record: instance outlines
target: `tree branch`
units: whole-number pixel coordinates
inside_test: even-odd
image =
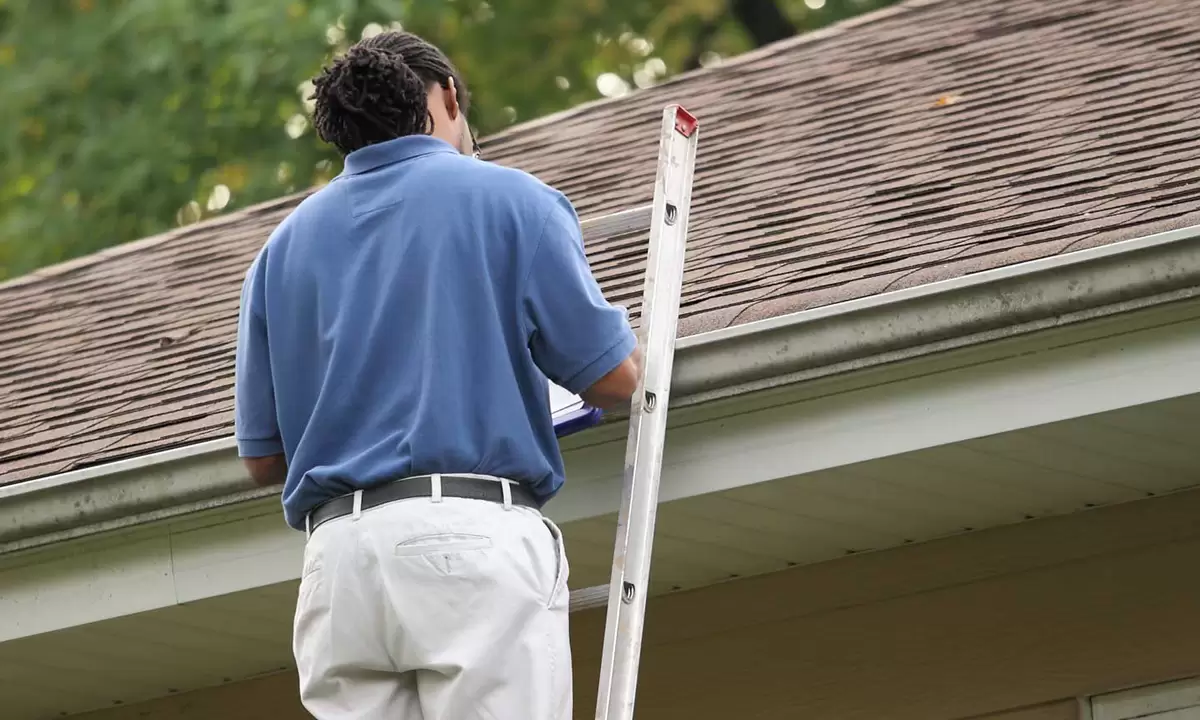
[[[707,50],[709,43],[720,28],[720,20],[713,19],[704,21],[694,35],[692,52],[684,63],[683,71],[690,71],[700,68],[700,59]]]
[[[797,28],[784,13],[775,0],[730,0],[730,11],[745,28],[758,47],[793,36],[797,32]]]

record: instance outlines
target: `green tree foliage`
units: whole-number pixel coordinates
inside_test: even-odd
[[[614,95],[835,20],[888,4],[889,0],[436,0],[0,0],[0,279],[323,182],[340,170],[338,156],[316,139],[307,121],[307,82],[329,58],[365,34],[402,26],[439,44],[459,65],[473,92],[472,124],[481,135],[606,94]]]

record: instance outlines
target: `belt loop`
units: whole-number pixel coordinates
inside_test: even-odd
[[[431,496],[432,502],[437,503],[442,502],[442,491],[441,474],[435,473],[430,476],[431,490]]]
[[[361,517],[362,511],[362,504],[363,490],[359,489],[354,492],[353,499],[353,507],[352,518],[355,522]]]
[[[500,479],[502,489],[503,505],[505,510],[511,510],[513,506],[512,503],[512,495],[510,485],[510,480],[506,479]]]
[[[312,533],[312,513],[310,512],[305,514],[305,525],[306,541],[311,539]]]

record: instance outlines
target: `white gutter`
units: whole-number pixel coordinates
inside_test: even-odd
[[[683,338],[678,342],[672,389],[672,407],[685,406],[1100,317],[1200,296],[1200,225],[883,294]],[[248,480],[237,458],[233,439],[227,438],[0,487],[0,552],[9,552],[89,534],[276,495],[279,488],[257,488]]]

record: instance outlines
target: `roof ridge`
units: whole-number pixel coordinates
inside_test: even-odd
[[[848,18],[812,31],[803,33],[738,54],[712,67],[700,68],[676,74],[661,83],[645,88],[640,88],[620,97],[604,97],[589,101],[515,125],[480,139],[482,146],[493,141],[516,137],[527,131],[539,129],[549,124],[585,114],[595,108],[626,101],[633,97],[692,80],[697,77],[719,74],[757,60],[791,50],[797,46],[817,42],[843,33],[848,30],[920,8],[941,3],[947,0],[902,0],[895,4],[853,17]]]
[[[228,224],[234,223],[260,212],[272,210],[280,206],[298,202],[321,186],[313,186],[302,191],[280,196],[233,211],[212,216],[196,223],[174,227],[152,235],[135,239],[39,268],[32,271],[0,282],[0,292],[66,275],[111,259],[144,250],[196,232],[203,232]]]
[[[584,114],[597,107],[625,101],[642,94],[700,77],[719,74],[762,58],[788,51],[797,46],[820,41],[851,29],[946,0],[902,0],[895,4],[837,22],[821,28],[766,45],[732,57],[716,66],[688,71],[673,76],[659,84],[616,98],[600,98],[518,124],[481,139],[481,144],[519,136],[525,132],[537,130],[549,124]],[[154,235],[135,239],[94,252],[42,267],[25,274],[0,281],[0,292],[58,277],[129,253],[134,253],[167,242],[187,233],[207,230],[280,205],[297,202],[316,190],[320,186],[313,186],[303,190],[274,198],[230,212],[214,216],[197,223],[168,229]]]

